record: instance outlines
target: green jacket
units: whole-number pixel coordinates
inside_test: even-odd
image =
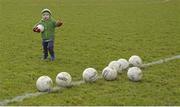
[[[42,19],[39,21],[39,24],[42,24],[44,26],[44,30],[41,34],[43,40],[54,40],[54,38],[56,23],[55,18],[54,20],[51,16],[50,19],[46,21]]]

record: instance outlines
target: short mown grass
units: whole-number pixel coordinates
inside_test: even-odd
[[[0,19],[1,24],[0,35],[0,92],[0,100],[9,99],[27,92],[31,93],[37,91],[35,84],[38,77],[42,75],[47,75],[51,77],[55,84],[55,78],[58,73],[64,71],[70,73],[74,82],[82,79],[82,73],[85,68],[90,67],[96,68],[100,75],[102,70],[110,61],[122,58],[128,59],[130,56],[135,54],[140,56],[145,63],[180,54],[180,16],[179,12],[180,8],[180,0],[169,0],[169,2],[164,2],[164,0],[0,0],[0,10],[1,14]],[[138,82],[132,82],[128,80],[125,71],[122,75],[118,75],[118,79],[114,81],[107,81],[101,79],[92,84],[85,84],[67,89],[56,93],[52,93],[24,100],[25,101],[8,104],[11,105],[82,105],[141,105],[180,105],[180,75],[179,71],[180,67],[180,60],[176,60],[170,62],[164,63],[160,65],[156,65],[143,69],[144,73],[142,81]],[[64,23],[63,27],[56,29],[55,51],[56,55],[56,59],[54,62],[44,61],[40,61],[42,54],[40,34],[32,32],[33,25],[39,21],[41,17],[40,11],[44,8],[48,8],[52,10],[54,19],[62,19]]]

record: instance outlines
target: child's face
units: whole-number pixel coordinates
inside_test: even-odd
[[[48,12],[44,12],[42,15],[42,17],[44,20],[48,20],[50,18],[50,14]]]

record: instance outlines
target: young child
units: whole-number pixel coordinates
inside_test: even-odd
[[[42,41],[43,51],[43,57],[42,59],[44,60],[48,58],[48,51],[51,57],[51,61],[54,61],[55,60],[54,45],[55,29],[56,27],[60,27],[63,23],[62,22],[58,20],[59,21],[55,21],[55,19],[51,16],[52,14],[50,10],[48,9],[44,9],[41,11],[42,17],[42,19],[33,27],[33,31],[36,32],[40,33],[41,32]],[[44,31],[40,31],[40,29],[36,26],[38,25],[40,24],[44,26]]]

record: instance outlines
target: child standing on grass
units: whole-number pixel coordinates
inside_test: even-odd
[[[52,61],[56,60],[55,59],[54,46],[54,38],[55,40],[54,36],[55,38],[54,32],[55,34],[55,29],[56,27],[60,27],[63,23],[60,21],[59,20],[57,21],[51,16],[52,14],[50,10],[48,9],[44,9],[41,11],[42,17],[42,19],[33,27],[33,31],[36,32],[40,33],[41,32],[42,41],[43,53],[43,58],[41,59],[46,60],[48,57],[48,53],[49,53],[51,58],[49,59]],[[45,28],[44,29],[42,32],[41,29],[38,28],[37,25],[41,25]]]

